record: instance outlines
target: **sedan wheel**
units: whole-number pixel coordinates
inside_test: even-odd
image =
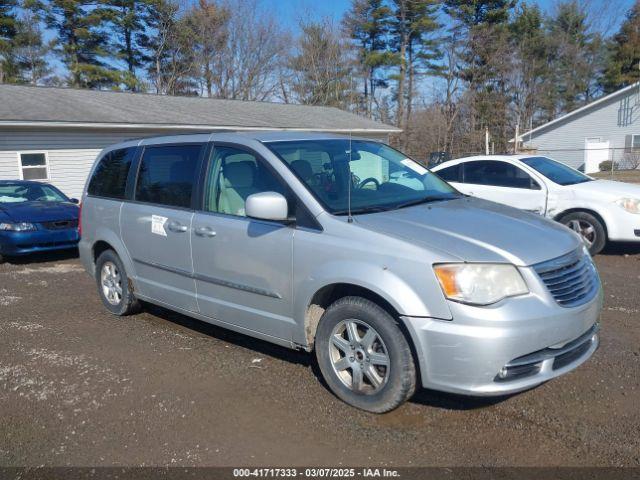
[[[583,241],[587,247],[591,247],[595,240],[596,234],[594,226],[587,222],[583,220],[571,220],[568,224],[568,226],[582,237]]]
[[[599,253],[605,245],[607,237],[605,228],[601,221],[593,215],[587,212],[573,212],[561,217],[560,222],[578,234],[589,251],[593,255]]]

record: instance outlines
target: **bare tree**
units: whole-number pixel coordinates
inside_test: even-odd
[[[225,30],[225,42],[219,54],[212,58],[211,69],[215,96],[222,98],[264,101],[276,94],[280,86],[277,74],[281,59],[287,54],[288,38],[273,17],[261,9],[258,0],[228,0],[222,5],[230,14]]]

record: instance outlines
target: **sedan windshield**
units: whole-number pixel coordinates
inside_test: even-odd
[[[587,182],[592,180],[591,178],[574,169],[554,160],[544,157],[530,157],[521,159],[522,162],[534,169],[555,183],[564,186]]]
[[[328,212],[338,215],[348,214],[350,200],[351,213],[355,214],[389,210],[428,202],[452,199],[461,196],[455,189],[420,165],[399,152],[387,146],[373,141],[341,139],[315,140],[271,142],[266,144],[300,179]]]
[[[39,202],[67,202],[69,201],[62,193],[50,186],[46,185],[22,183],[0,184],[0,204],[4,204],[30,202],[38,201]]]

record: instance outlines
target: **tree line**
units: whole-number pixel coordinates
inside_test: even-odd
[[[604,12],[594,10],[590,0],[560,0],[548,13],[528,0],[354,0],[340,23],[322,18],[301,19],[295,35],[255,0],[1,0],[0,5],[0,82],[146,92],[171,95],[197,95],[219,98],[335,106],[400,127],[404,131],[394,141],[421,159],[434,150],[458,154],[482,151],[487,128],[496,152],[508,151],[517,124],[522,132],[640,79],[640,0],[635,1],[613,34],[595,24]]]

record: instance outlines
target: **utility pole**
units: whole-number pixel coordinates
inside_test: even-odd
[[[515,131],[514,148],[514,154],[517,154],[518,152],[519,132],[519,123],[516,123]]]
[[[489,155],[490,151],[489,150],[489,131],[488,127],[485,127],[485,154],[488,155]]]

